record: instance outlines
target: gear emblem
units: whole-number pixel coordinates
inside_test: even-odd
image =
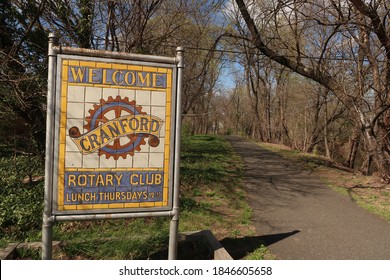
[[[93,105],[93,109],[88,110],[89,116],[86,117],[86,123],[83,127],[89,132],[97,128],[110,120],[130,115],[146,115],[146,113],[142,111],[142,106],[137,106],[135,100],[129,101],[128,97],[122,98],[118,95],[115,99],[112,97],[108,97],[108,100],[100,99],[100,103]],[[133,156],[135,151],[140,151],[142,145],[146,144],[145,139],[149,137],[149,144],[152,146],[158,146],[160,140],[155,136],[144,133],[138,133],[136,134],[128,134],[122,137],[114,139],[113,141],[106,145],[99,148],[98,153],[99,156],[105,155],[106,159],[113,157],[116,161],[121,156],[124,160],[128,155]]]

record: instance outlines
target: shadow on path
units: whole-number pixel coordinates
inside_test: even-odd
[[[262,245],[267,247],[270,245],[292,236],[300,232],[299,230],[294,230],[294,231],[283,233],[274,234],[258,236],[247,237],[239,238],[226,238],[221,241],[221,243],[224,247],[235,260],[242,259],[249,254],[253,252],[257,249]]]

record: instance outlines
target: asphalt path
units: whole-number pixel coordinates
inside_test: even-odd
[[[244,171],[244,182],[248,195],[249,204],[253,210],[253,221],[257,232],[258,242],[264,242],[267,247],[277,258],[285,260],[360,260],[390,260],[390,223],[374,215],[359,207],[347,196],[342,195],[332,190],[321,182],[319,178],[303,167],[270,151],[264,149],[237,136],[228,136],[227,140],[231,143],[235,151],[242,157],[245,164]]]

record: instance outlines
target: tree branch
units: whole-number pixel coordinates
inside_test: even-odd
[[[266,56],[280,64],[286,67],[303,76],[311,79],[315,81],[324,86],[335,93],[339,91],[339,87],[335,80],[331,77],[325,74],[318,69],[314,68],[307,67],[300,64],[295,61],[290,59],[283,55],[279,55],[267,46],[263,41],[254,21],[249,14],[248,10],[243,0],[236,0],[238,7],[243,18],[246,23],[249,30],[251,34],[253,44]]]

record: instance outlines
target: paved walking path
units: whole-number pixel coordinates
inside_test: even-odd
[[[287,260],[321,259],[325,260],[358,259],[390,260],[390,223],[355,205],[350,198],[337,193],[323,184],[315,175],[311,175],[309,171],[278,155],[236,136],[227,136],[236,152],[242,157],[245,163],[244,182],[247,188],[250,205],[253,209],[253,219],[257,232],[258,240],[263,240],[268,248],[277,258]]]

